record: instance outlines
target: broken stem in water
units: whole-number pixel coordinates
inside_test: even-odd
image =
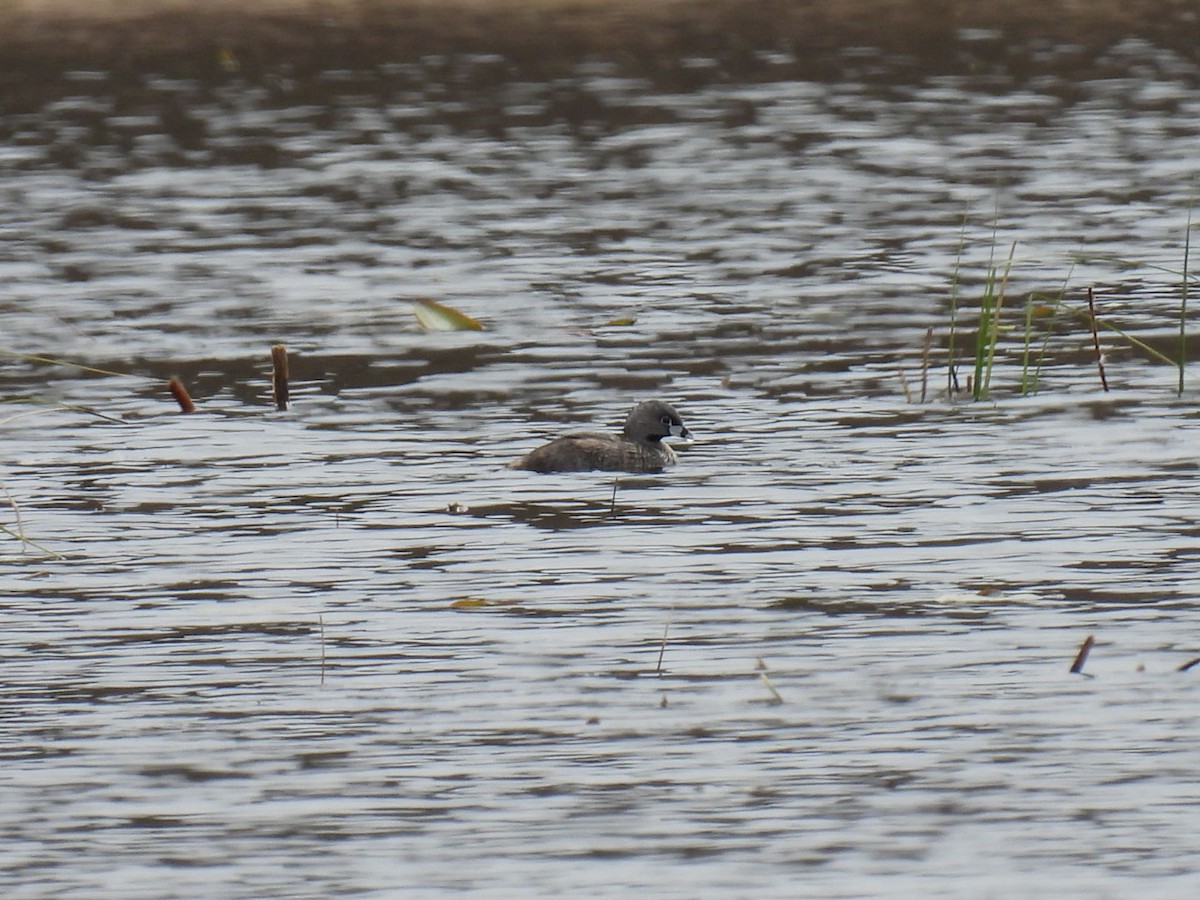
[[[1094,642],[1094,636],[1089,634],[1082,643],[1073,662],[1069,671],[1073,674],[1081,674],[1086,661]]]
[[[656,668],[656,674],[662,676],[662,667],[665,651],[670,623],[670,618],[664,624],[664,628]]]
[[[1089,286],[1087,293],[1090,325],[1099,376],[1104,392],[1109,392],[1098,334],[1093,293],[1093,289]]]
[[[195,412],[196,407],[182,381],[177,376],[172,376],[169,380],[168,385],[168,389],[178,404],[182,413],[187,414]]]

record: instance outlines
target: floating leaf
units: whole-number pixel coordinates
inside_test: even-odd
[[[606,322],[604,325],[614,327],[625,327],[634,325],[637,321],[636,317],[616,317]]]
[[[222,71],[229,75],[240,71],[240,65],[233,51],[225,47],[221,47],[217,52],[217,62]]]
[[[412,301],[413,312],[422,327],[431,331],[480,331],[485,330],[483,325],[473,318],[449,306],[432,300],[423,299]]]

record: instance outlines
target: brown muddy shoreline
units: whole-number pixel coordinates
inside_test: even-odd
[[[448,54],[497,54],[526,75],[553,74],[588,58],[604,58],[626,70],[651,73],[697,55],[718,59],[727,71],[751,73],[765,51],[786,53],[796,67],[829,67],[839,50],[863,46],[920,59],[924,68],[950,65],[965,44],[1003,56],[1012,46],[1062,42],[1096,52],[1126,38],[1141,38],[1193,58],[1200,52],[1200,17],[1192,0],[937,0],[477,0],[262,0],[252,3],[218,0],[186,5],[127,0],[0,0],[6,27],[0,30],[0,74],[10,83],[76,69],[206,76],[236,65],[243,75],[287,66],[299,72],[363,67]]]

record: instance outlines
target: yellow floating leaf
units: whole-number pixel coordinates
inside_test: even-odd
[[[238,72],[240,68],[240,64],[231,49],[223,47],[217,51],[217,61],[219,66],[225,73],[230,74]]]
[[[633,326],[637,321],[636,317],[618,317],[610,320],[605,323],[606,326],[619,327]]]
[[[471,330],[480,331],[485,330],[483,325],[473,318],[447,305],[431,300],[424,299],[412,301],[413,312],[422,327],[431,331],[464,331]]]
[[[1055,315],[1057,311],[1056,307],[1046,304],[1038,304],[1032,308],[1031,313],[1034,318],[1047,318]]]

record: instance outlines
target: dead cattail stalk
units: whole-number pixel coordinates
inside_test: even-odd
[[[1110,392],[1106,377],[1102,353],[1099,340],[1094,301],[1093,290],[1090,286],[1087,291],[1090,324],[1099,375],[1104,392]]]
[[[273,370],[273,378],[274,398],[278,410],[283,411],[287,409],[289,404],[289,379],[287,350],[284,344],[276,344],[271,347],[271,355]]]
[[[186,388],[178,377],[172,376],[169,380],[168,385],[168,389],[178,404],[182,413],[187,414],[193,413],[196,408]]]
[[[1094,642],[1094,637],[1089,634],[1082,643],[1069,671],[1073,674],[1081,674],[1086,661]]]

